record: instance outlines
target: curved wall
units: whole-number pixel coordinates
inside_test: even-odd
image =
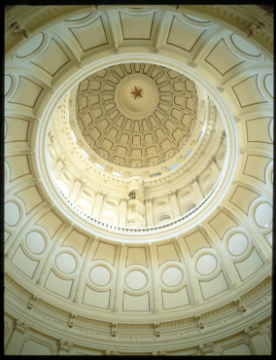
[[[260,39],[271,37],[269,20],[266,28],[256,29],[250,25],[250,16],[256,13],[262,18],[262,12],[255,6],[213,6],[213,14],[219,17],[213,23],[193,18],[197,14],[210,20],[208,6],[203,16],[203,7],[185,6],[155,9],[129,10],[124,8],[66,7],[39,7],[13,7],[7,14],[7,40],[5,109],[5,354],[112,354],[142,353],[147,354],[270,354],[272,210],[273,117],[272,61],[261,53]],[[60,89],[68,91],[81,72],[83,78],[106,59],[109,64],[121,62],[125,58],[162,64],[170,58],[170,65],[181,71],[182,67],[201,83],[208,84],[216,101],[218,97],[225,106],[225,112],[238,136],[230,141],[227,135],[228,146],[234,150],[232,163],[236,161],[236,172],[225,174],[231,183],[221,193],[218,206],[207,212],[199,225],[184,228],[179,226],[174,233],[166,232],[154,233],[144,242],[144,236],[132,234],[133,244],[109,229],[96,233],[96,227],[85,231],[78,224],[75,213],[67,215],[50,193],[45,191],[45,178],[49,177],[45,164],[47,121],[52,111],[62,98]],[[253,35],[246,40],[255,42],[256,48],[230,31],[229,26],[242,36],[242,17]],[[191,35],[184,40],[178,34],[184,31]],[[90,31],[97,33],[97,37],[85,37]],[[80,10],[88,12],[84,15],[75,15]],[[134,15],[138,26],[131,26]],[[224,14],[236,15],[228,18],[228,26]],[[221,27],[222,22],[229,30]]]

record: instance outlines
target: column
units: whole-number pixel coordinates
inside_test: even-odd
[[[161,288],[159,285],[160,280],[159,275],[159,274],[154,270],[159,268],[157,250],[155,245],[150,244],[150,245],[147,249],[150,261],[150,267],[152,275],[152,280],[150,296],[151,298],[151,306],[150,308],[152,312],[157,313],[163,308],[162,303]]]
[[[71,291],[71,293],[70,298],[74,300],[73,301],[77,303],[81,303],[81,299],[83,295],[85,290],[86,280],[85,274],[88,273],[90,267],[89,258],[91,258],[94,254],[97,248],[99,242],[96,238],[92,240],[91,238],[87,240],[83,253],[85,254],[84,257],[83,261],[81,264],[81,266],[78,278],[74,281]]]
[[[116,350],[105,350],[105,355],[120,355],[120,352]]]
[[[173,212],[174,218],[175,219],[176,219],[181,216],[181,215],[178,202],[177,197],[175,192],[173,192],[169,194],[169,196]]]
[[[26,234],[28,231],[32,226],[35,219],[38,219],[48,212],[50,207],[49,208],[49,203],[43,202],[41,202],[32,212],[32,216],[24,216],[19,229],[16,232],[12,233],[8,239],[8,243],[6,244],[5,245],[5,258],[10,260],[13,255],[15,250],[22,240],[21,236],[18,236],[18,233],[23,234],[21,233]]]
[[[98,192],[95,198],[95,201],[93,211],[93,215],[92,215],[93,217],[98,219],[100,214],[103,202],[104,196],[104,194],[100,192]]]
[[[227,281],[231,287],[237,287],[241,282],[241,280],[239,276],[236,268],[232,260],[231,261],[225,252],[224,247],[222,247],[222,242],[215,231],[211,228],[211,226],[207,223],[201,231],[204,232],[211,243],[217,250],[220,257],[222,261],[223,266],[222,267]]]
[[[217,181],[219,177],[221,172],[219,170],[216,164],[214,159],[210,162],[209,167],[211,169],[212,173],[212,178],[216,179],[215,180],[215,182]]]
[[[76,178],[73,184],[73,187],[72,188],[69,196],[70,200],[74,202],[77,199],[81,189],[82,185],[82,180],[81,182],[80,178]]]
[[[19,355],[24,342],[27,338],[27,332],[29,328],[29,326],[25,324],[25,323],[19,320],[16,320],[16,322],[14,330],[12,334],[9,342],[5,350],[5,355]]]
[[[166,20],[167,20],[168,14],[168,13],[160,15],[163,17],[160,19],[160,23],[156,38],[154,46],[154,50],[155,52],[166,43],[166,34],[168,34],[169,33],[170,21],[163,21],[165,16]],[[170,14],[169,16],[171,16]]]
[[[213,351],[214,344],[212,343],[203,343],[198,346],[200,350],[203,355],[212,355],[214,354]]]
[[[222,347],[220,345],[216,344],[214,344],[213,349],[214,356],[215,355],[223,355],[223,351],[224,351]]]
[[[152,354],[153,356],[166,355],[166,351],[162,350],[158,351],[153,351]]]
[[[56,251],[57,247],[58,249],[69,234],[70,234],[73,228],[73,226],[66,223],[65,223],[61,225],[61,226],[57,231],[53,237],[51,242],[49,245],[48,253],[48,257],[51,258],[52,254]],[[39,287],[43,287],[42,286],[46,280],[49,272],[52,266],[51,262],[47,261],[47,257],[43,257],[40,262],[36,271],[34,275],[33,280]]]
[[[125,226],[126,224],[127,207],[127,201],[126,199],[122,199],[119,206],[119,225],[121,226]]]
[[[212,160],[211,164],[214,169],[216,169],[215,172],[216,170],[219,175],[221,173],[221,169],[217,162],[215,155],[212,159]]]
[[[258,355],[270,355],[271,353],[271,344],[268,340],[265,335],[265,330],[261,328],[258,324],[253,324],[245,329],[245,333],[250,336],[250,342],[255,354]]]
[[[62,158],[58,158],[54,168],[53,173],[56,179],[58,179],[64,166],[64,160]]]
[[[146,209],[146,220],[148,228],[149,226],[153,226],[154,225],[153,218],[153,212],[152,203],[152,199],[148,199],[145,201]]]
[[[193,304],[199,304],[203,302],[203,298],[201,290],[198,279],[194,278],[194,270],[192,266],[190,254],[189,256],[189,250],[184,239],[180,238],[178,242],[180,248],[183,255],[183,260],[186,266],[187,275],[188,283],[188,287],[190,291],[192,296],[191,300]]]
[[[197,195],[198,201],[201,201],[202,200],[204,196],[203,192],[199,183],[199,178],[197,177],[193,183],[193,187],[195,190]]]
[[[127,247],[123,245],[120,249],[120,252],[116,259],[116,266],[114,267],[118,270],[116,270],[115,279],[116,286],[113,290],[111,295],[112,297],[111,304],[112,302],[112,307],[114,312],[121,312],[123,307],[123,282],[124,280],[123,273],[125,265],[127,252]]]
[[[145,226],[145,212],[144,193],[144,189],[143,182],[140,177],[133,177],[129,183],[128,190],[129,197],[128,206],[128,210],[131,206],[134,210],[134,212],[131,217],[134,222],[135,227],[140,226]],[[130,218],[129,214],[128,217],[128,221],[129,223]]]
[[[70,355],[70,354],[73,344],[65,340],[59,340],[58,347],[58,355]]]
[[[254,348],[253,347],[250,336],[248,334],[244,334],[246,335],[243,335],[243,340],[242,340],[244,344],[248,346],[252,355],[255,355],[256,353]]]
[[[264,327],[260,327],[260,334],[261,334],[263,338],[266,351],[266,354],[270,355],[272,353],[271,342],[269,335],[269,329]]]
[[[223,351],[222,347],[216,344],[212,343],[202,343],[204,344],[200,344],[199,347],[200,350],[203,355],[223,355]]]

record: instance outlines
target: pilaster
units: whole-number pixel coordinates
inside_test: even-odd
[[[18,320],[16,320],[15,326],[12,335],[8,344],[5,350],[5,355],[16,355],[20,354],[24,342],[27,338],[29,327],[27,324],[22,321]]]

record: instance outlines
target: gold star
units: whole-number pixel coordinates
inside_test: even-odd
[[[142,90],[144,90],[135,86],[134,90],[131,91],[131,93],[134,97],[135,100],[137,97],[141,97],[142,99]]]

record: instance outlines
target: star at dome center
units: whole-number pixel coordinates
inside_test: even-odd
[[[135,86],[134,90],[131,91],[131,93],[134,97],[135,101],[137,97],[138,99],[139,97],[142,98],[142,93],[143,89]]]

